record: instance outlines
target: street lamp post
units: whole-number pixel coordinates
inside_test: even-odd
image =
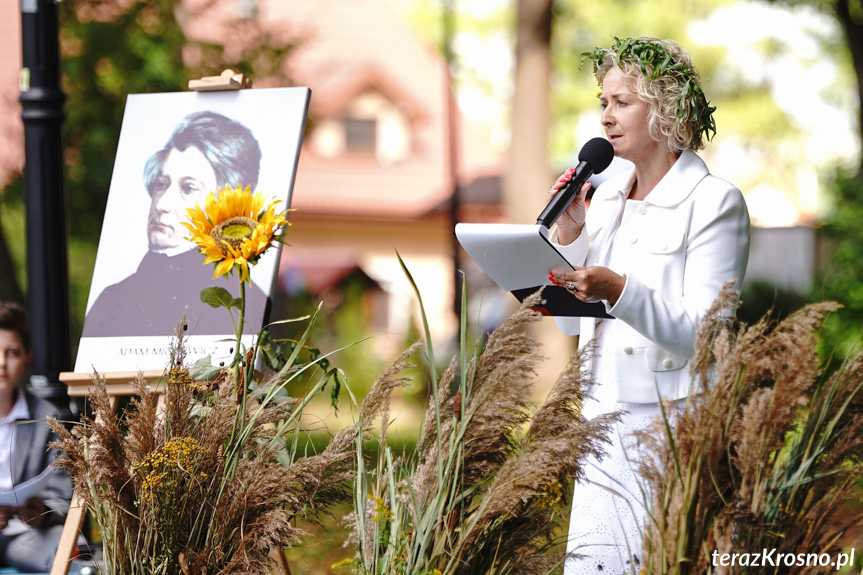
[[[61,404],[67,396],[65,385],[59,381],[59,372],[68,370],[71,364],[67,259],[61,132],[64,96],[60,86],[59,45],[56,3],[52,0],[21,0],[23,64],[21,75],[21,100],[25,139],[25,163],[24,174],[27,239],[28,308],[31,324],[33,357],[29,390],[34,394]]]

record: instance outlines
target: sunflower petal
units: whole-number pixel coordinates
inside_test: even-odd
[[[241,281],[250,281],[250,267],[258,262],[262,254],[276,242],[283,243],[282,239],[286,234],[290,224],[287,220],[288,209],[276,214],[276,207],[282,202],[274,200],[268,203],[262,192],[253,193],[249,186],[238,185],[232,188],[227,186],[216,191],[210,192],[205,199],[203,208],[199,205],[186,211],[188,221],[182,223],[191,234],[187,239],[195,243],[200,253],[205,256],[204,265],[215,264],[214,278],[232,273],[237,268]],[[223,222],[236,217],[251,218],[258,223],[236,249],[226,242],[217,241],[213,236],[214,229],[220,227]]]

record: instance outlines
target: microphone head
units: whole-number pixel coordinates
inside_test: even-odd
[[[586,142],[580,151],[578,157],[580,162],[584,161],[594,168],[594,173],[599,173],[606,169],[610,164],[614,156],[614,150],[611,144],[606,139],[597,137]]]

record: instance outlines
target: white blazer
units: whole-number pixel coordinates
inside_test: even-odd
[[[742,282],[749,256],[750,222],[747,208],[741,192],[731,184],[710,174],[704,162],[692,151],[686,149],[659,183],[647,196],[638,210],[639,217],[615,231],[617,220],[622,211],[634,177],[634,168],[610,178],[596,190],[587,213],[586,230],[571,244],[557,247],[574,267],[600,265],[612,236],[616,234],[615,261],[626,263],[613,270],[626,276],[625,286],[615,306],[605,305],[609,314],[625,325],[618,341],[610,342],[599,353],[613,355],[618,376],[618,402],[653,403],[661,398],[678,399],[688,396],[692,384],[688,363],[693,356],[696,331],[700,320],[727,280]],[[593,338],[596,320],[592,318],[555,318],[559,326],[566,335],[580,334],[580,348]],[[554,229],[551,240],[556,243],[557,235]]]

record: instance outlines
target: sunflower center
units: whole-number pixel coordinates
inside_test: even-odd
[[[210,234],[225,255],[228,255],[228,249],[226,243],[236,250],[240,248],[244,239],[250,237],[258,222],[254,219],[243,217],[232,217],[214,226]]]

